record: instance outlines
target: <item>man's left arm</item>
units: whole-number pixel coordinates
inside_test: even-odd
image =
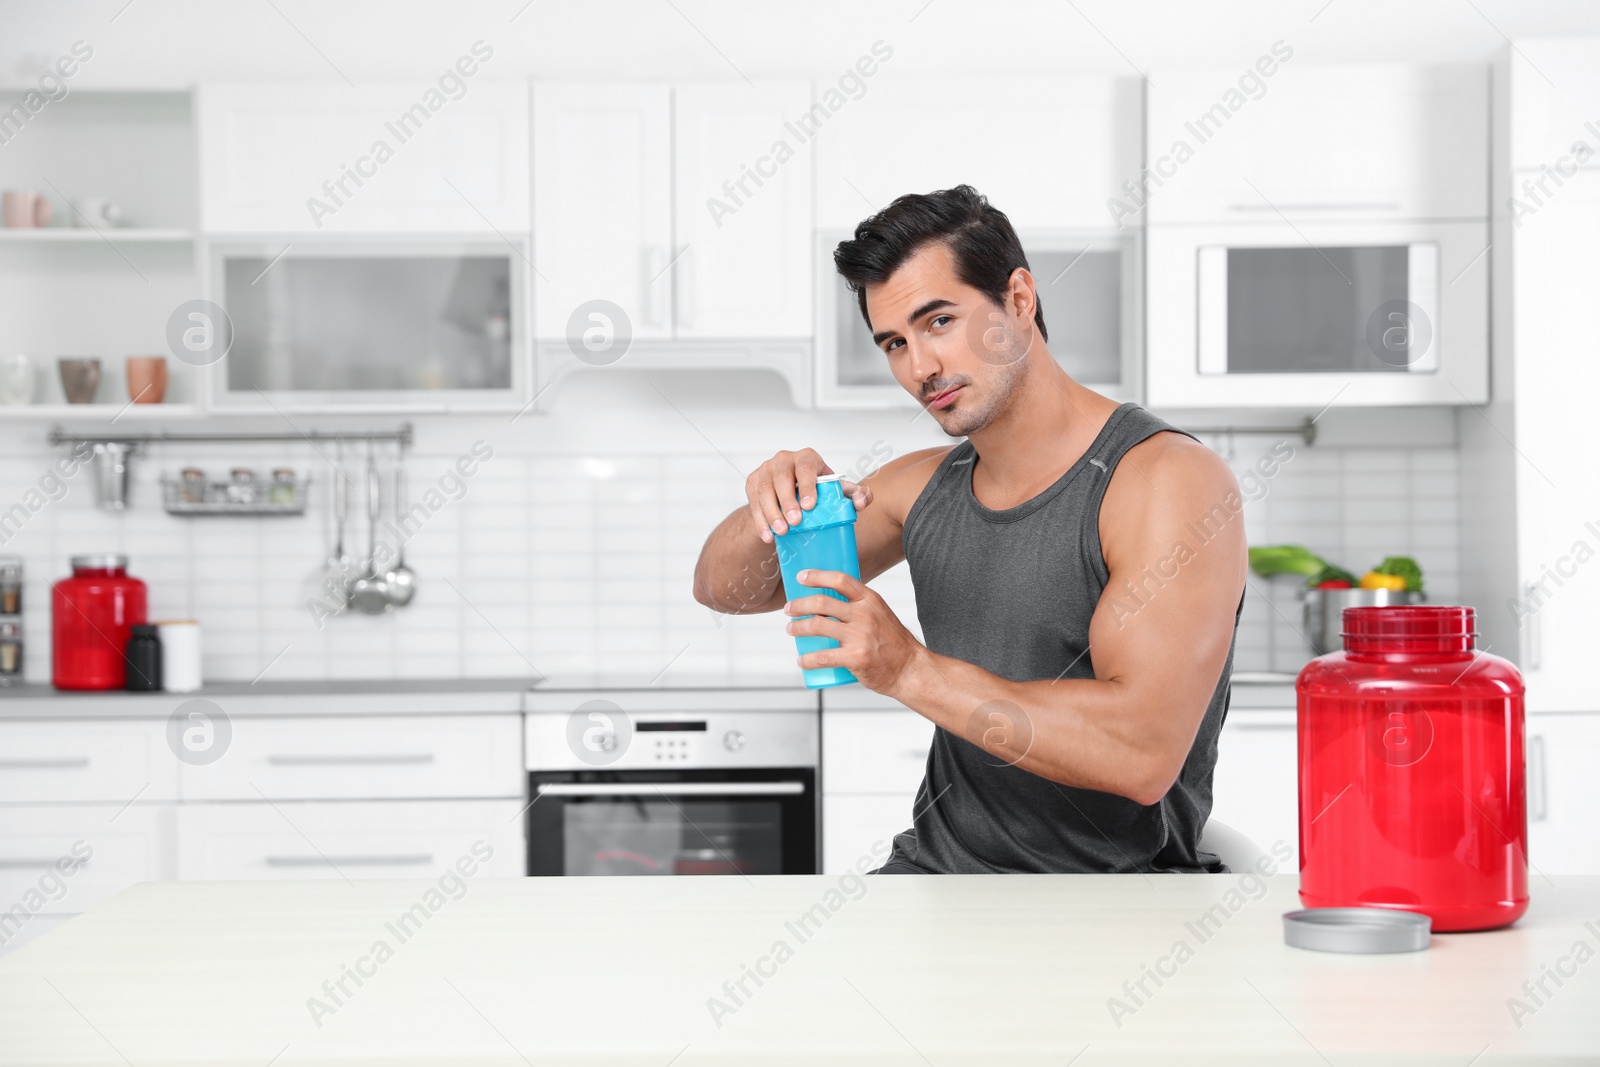
[[[791,615],[813,615],[789,623],[790,632],[833,637],[842,646],[801,657],[801,667],[845,666],[868,688],[891,697],[1003,761],[1063,784],[1121,795],[1147,805],[1161,800],[1181,771],[1227,658],[1247,564],[1241,497],[1234,477],[1220,458],[1190,438],[1163,433],[1131,449],[1115,470],[1100,511],[1100,535],[1109,578],[1091,622],[1089,653],[1095,678],[1011,682],[965,661],[933,653],[914,639],[876,592],[838,572],[814,572],[802,581],[841,592],[849,603],[818,595],[792,602],[784,609]]]

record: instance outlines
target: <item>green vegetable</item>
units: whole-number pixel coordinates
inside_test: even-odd
[[[1405,579],[1405,589],[1410,592],[1419,592],[1423,590],[1423,578],[1421,568],[1415,560],[1409,557],[1392,556],[1386,558],[1377,566],[1372,569],[1374,573],[1401,577]]]
[[[1349,587],[1354,587],[1358,584],[1356,578],[1353,574],[1329,563],[1320,571],[1309,579],[1307,584],[1314,588],[1330,581],[1342,581],[1347,582]]]
[[[1294,545],[1252,547],[1248,549],[1250,568],[1263,577],[1269,577],[1279,574],[1295,574],[1313,577],[1330,568],[1327,562],[1302,546]]]

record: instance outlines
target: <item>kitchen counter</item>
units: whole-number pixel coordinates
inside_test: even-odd
[[[278,681],[215,683],[191,693],[107,691],[62,691],[42,682],[0,688],[0,721],[35,719],[167,718],[180,704],[198,697],[220,705],[230,717],[301,715],[377,715],[517,712],[523,709],[523,694],[532,688],[544,692],[584,692],[600,690],[643,690],[666,691],[742,689],[771,689],[806,693],[798,671],[784,674],[645,674],[630,672],[600,672],[489,679],[387,679]]]
[[[0,688],[0,719],[166,718],[181,704],[192,699],[205,699],[220,705],[230,717],[257,715],[346,715],[516,712],[521,710],[521,693],[535,683],[527,678],[494,679],[394,679],[271,681],[208,684],[196,692],[61,691],[43,682]]]
[[[794,878],[464,880],[440,894],[432,881],[141,884],[0,960],[0,1064],[424,1064],[929,1064],[1317,1064],[1367,1062],[1430,1064],[1593,1063],[1600,1059],[1600,962],[1573,962],[1575,945],[1600,946],[1600,878],[1537,879],[1531,911],[1511,929],[1436,937],[1430,951],[1377,957],[1324,954],[1284,946],[1279,914],[1298,906],[1295,878],[1243,875]],[[1567,976],[1531,996],[1523,986],[1559,969]],[[1509,997],[1527,1002],[1519,1022],[1508,1008]]]

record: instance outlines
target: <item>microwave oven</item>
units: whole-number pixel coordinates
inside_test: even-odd
[[[1175,408],[1216,406],[1305,407],[1320,410],[1329,405],[1477,404],[1488,400],[1488,225],[1481,222],[1340,223],[1285,221],[1220,227],[1159,224],[1148,229],[1148,400],[1152,406]]]
[[[1047,346],[1060,364],[1079,382],[1119,400],[1137,400],[1139,395],[1141,338],[1139,241],[1133,230],[1118,232],[1024,229],[1019,231],[1049,335]],[[816,240],[816,399],[819,407],[917,407],[917,401],[894,379],[885,354],[875,345],[860,312],[858,300],[835,269],[833,254],[838,243],[851,237],[849,230],[820,231]]]

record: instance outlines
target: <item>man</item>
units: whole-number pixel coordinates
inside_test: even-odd
[[[862,581],[828,570],[801,574],[804,584],[838,591],[847,601],[816,594],[785,604],[772,542],[815,503],[815,478],[832,471],[815,451],[781,452],[749,475],[748,502],[712,531],[696,567],[695,595],[706,606],[729,612],[787,611],[789,634],[833,637],[840,647],[801,656],[801,667],[846,666],[863,685],[923,714],[937,726],[911,829],[898,835],[882,873],[1220,871],[1218,858],[1200,850],[1244,584],[1246,549],[1237,483],[1219,456],[1135,405],[1117,403],[1075,382],[1051,356],[1034,278],[1008,219],[968,186],[907,196],[861,223],[834,255],[896,380],[961,444],[902,455],[846,490],[855,502]],[[925,644],[917,642],[867,582],[904,558],[910,567]]]

